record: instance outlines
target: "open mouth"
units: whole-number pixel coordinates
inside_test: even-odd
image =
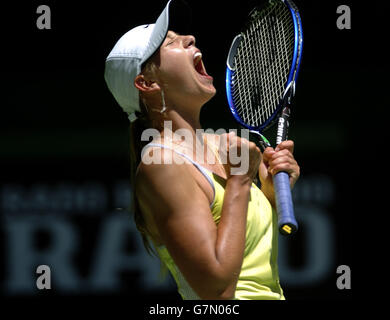
[[[201,52],[196,52],[194,55],[194,65],[195,69],[201,76],[209,78],[213,78],[212,77],[208,75],[205,69],[204,65],[202,61],[202,56]]]

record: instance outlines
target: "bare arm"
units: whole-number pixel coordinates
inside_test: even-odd
[[[202,299],[229,299],[233,298],[242,263],[245,246],[246,224],[249,195],[252,178],[252,171],[246,175],[228,176],[220,221],[218,226],[214,223],[207,198],[191,174],[187,164],[183,165],[176,164],[164,165],[141,165],[137,181],[137,196],[144,209],[152,214],[160,236],[175,262],[191,286]]]

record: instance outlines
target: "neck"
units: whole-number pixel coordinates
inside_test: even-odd
[[[201,129],[201,127],[199,119],[199,111],[198,113],[194,115],[182,114],[177,113],[175,110],[169,110],[167,113],[168,117],[167,118],[172,121],[172,130],[175,131],[179,129],[185,129],[191,131],[195,136],[196,129]]]
[[[199,143],[203,144],[203,137],[196,134],[197,129],[201,129],[199,118],[200,117],[188,116],[180,114],[173,110],[169,110],[167,113],[168,116],[164,123],[161,133],[161,135],[163,138],[167,137],[167,141],[170,138],[176,142],[180,142],[181,145],[191,145],[195,147]]]
[[[221,176],[225,176],[223,166],[221,170],[220,160],[204,139],[204,133],[201,129],[199,118],[190,118],[191,121],[180,115],[176,112],[172,110],[168,112],[168,116],[161,131],[160,130],[161,143],[168,145],[186,154],[200,164],[205,166],[212,171],[216,171]]]

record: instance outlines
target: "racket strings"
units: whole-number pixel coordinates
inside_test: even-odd
[[[269,6],[268,10],[264,10],[256,13],[256,16],[243,34],[243,39],[237,51],[235,58],[236,71],[234,75],[233,90],[233,98],[237,107],[237,111],[243,121],[253,126],[259,126],[265,123],[275,111],[283,94],[284,88],[290,68],[293,53],[294,33],[294,26],[288,9],[283,5],[274,4]]]

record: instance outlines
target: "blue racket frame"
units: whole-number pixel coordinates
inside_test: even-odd
[[[244,122],[238,114],[233,100],[232,89],[232,81],[234,77],[235,68],[231,62],[231,56],[236,50],[240,42],[241,35],[237,35],[234,40],[229,52],[229,56],[227,60],[226,77],[226,89],[228,104],[231,112],[237,122],[238,122],[243,126],[251,130],[257,131],[261,133],[272,124],[274,123],[275,118],[280,112],[283,106],[281,103],[272,115],[268,119],[265,123],[258,127],[251,126]],[[303,46],[303,33],[299,26],[302,26],[300,15],[295,5],[287,0],[282,1],[287,5],[293,20],[294,26],[294,35],[295,39],[294,44],[294,52],[289,75],[285,87],[286,89],[289,85],[293,85],[297,81],[301,60],[302,54],[298,55],[301,51]]]

